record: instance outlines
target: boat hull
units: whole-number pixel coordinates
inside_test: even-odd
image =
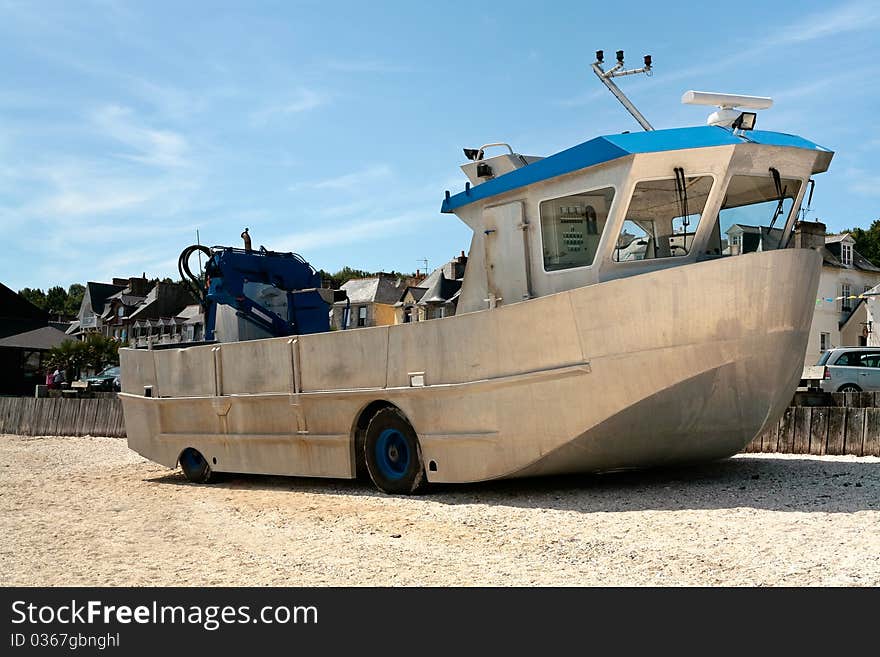
[[[358,434],[366,414],[380,402],[400,407],[418,434],[429,481],[462,482],[557,473],[614,470],[713,460],[737,453],[769,423],[776,421],[789,403],[800,376],[817,291],[821,260],[814,250],[789,249],[718,259],[593,285],[493,309],[428,322],[165,351],[122,350],[122,395],[130,447],[150,459],[173,467],[184,447],[201,450],[218,471],[353,478],[358,471]],[[144,386],[151,386],[154,397],[144,397]]]

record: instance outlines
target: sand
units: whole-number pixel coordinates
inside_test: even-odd
[[[269,585],[292,586],[335,585],[761,585],[880,585],[880,458],[747,455],[696,468],[599,476],[580,476],[433,488],[428,494],[408,498],[386,497],[366,482],[234,475],[215,485],[190,485],[179,472],[152,463],[129,451],[124,440],[108,438],[21,437],[0,435],[0,585],[69,585]]]

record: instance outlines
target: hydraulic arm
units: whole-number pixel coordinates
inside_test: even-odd
[[[321,288],[321,275],[298,254],[217,246],[210,248],[192,244],[181,253],[178,265],[182,279],[189,285],[203,307],[205,316],[205,340],[212,341],[215,336],[218,303],[235,308],[237,315],[261,328],[272,336],[281,336],[329,331],[329,312],[334,300],[346,299],[343,292]],[[192,254],[201,251],[207,258],[204,282],[193,274],[188,263]]]

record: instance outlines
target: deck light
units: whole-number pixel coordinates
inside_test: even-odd
[[[651,68],[652,64],[652,56],[650,55],[645,55],[644,58],[644,64],[646,68]]]
[[[476,149],[464,148],[463,151],[466,158],[473,161],[479,159],[480,150]]]
[[[623,50],[620,50],[616,51],[616,57],[618,62],[622,64],[624,61],[624,52]]]
[[[602,64],[604,61],[604,51],[602,50],[597,50],[596,53],[596,59],[599,64]]]
[[[734,129],[739,129],[745,131],[753,130],[756,122],[756,112],[742,112],[738,118],[733,123],[731,127]]]

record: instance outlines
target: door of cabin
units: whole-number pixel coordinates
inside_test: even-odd
[[[528,272],[527,231],[528,226],[524,223],[524,204],[519,201],[484,209],[483,214],[485,230],[485,257],[490,306],[515,303],[530,298]]]

